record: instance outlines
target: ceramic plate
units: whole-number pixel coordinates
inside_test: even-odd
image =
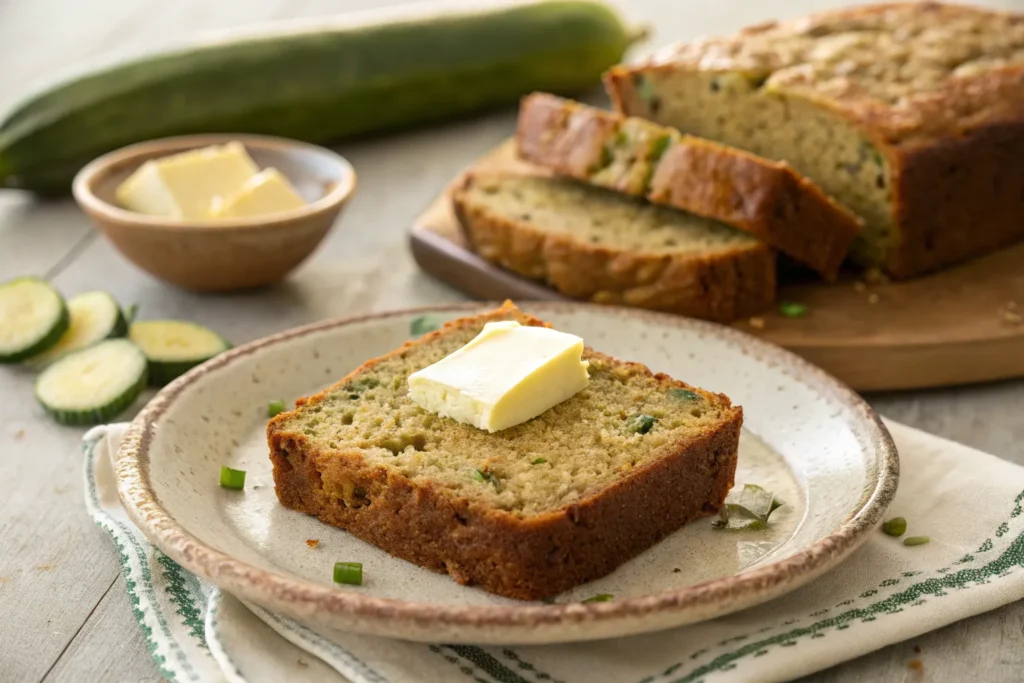
[[[427,316],[434,322],[488,310],[492,305],[472,304],[331,321],[289,331],[236,348],[199,367],[161,391],[133,422],[117,457],[118,488],[127,510],[151,541],[181,565],[235,595],[327,631],[334,629],[423,641],[520,644],[590,640],[658,630],[711,618],[781,596],[838,564],[878,526],[897,488],[898,460],[893,441],[873,410],[849,389],[792,354],[725,327],[672,316],[584,304],[534,303],[521,308],[585,339],[594,348],[727,395],[745,409],[736,484],[755,483],[772,490],[787,503],[775,512],[766,531],[715,531],[707,518],[690,524],[605,577],[558,596],[554,604],[520,602],[494,596],[394,558],[336,528],[280,506],[275,497],[265,433],[269,400],[292,400],[322,389],[369,359],[397,347],[412,336],[412,323]],[[335,561],[361,561],[365,584],[356,588],[331,584]],[[244,492],[222,489],[217,482],[222,464],[248,471]],[[581,600],[602,592],[614,595],[612,601],[583,604]]]

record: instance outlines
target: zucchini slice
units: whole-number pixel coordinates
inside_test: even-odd
[[[91,425],[109,421],[131,405],[145,387],[147,379],[147,363],[145,355],[137,345],[125,339],[113,339],[100,342],[88,347],[67,353],[44,370],[36,380],[35,391],[36,399],[57,422],[68,425]]]
[[[16,363],[42,352],[55,345],[69,327],[69,313],[61,295],[47,282],[35,277],[21,277],[0,285],[0,363]]]
[[[132,323],[129,329],[129,339],[141,347],[149,363],[149,382],[155,386],[163,386],[194,367],[230,348],[231,344],[216,332],[195,323],[173,320],[149,320]]]
[[[70,318],[70,325],[55,345],[44,352],[27,360],[30,365],[40,368],[44,367],[68,352],[89,346],[104,339],[126,336],[128,324],[120,307],[110,294],[100,291],[93,291],[80,294],[70,298],[66,303]]]

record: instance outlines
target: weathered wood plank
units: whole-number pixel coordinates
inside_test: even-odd
[[[116,552],[84,512],[79,430],[58,428],[36,413],[29,378],[1,374],[6,415],[0,426],[0,479],[9,483],[0,503],[0,613],[5,616],[0,622],[0,669],[3,680],[32,681],[42,677],[91,613],[98,599],[113,581],[119,568]]]
[[[60,660],[43,678],[44,683],[81,683],[84,673],[93,681],[125,681],[153,683],[162,680],[158,674],[150,656],[143,636],[134,619],[125,619],[131,608],[128,598],[124,578],[120,577],[113,584],[96,607],[89,620],[70,643]]]

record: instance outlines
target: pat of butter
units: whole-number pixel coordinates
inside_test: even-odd
[[[236,218],[269,215],[301,207],[306,204],[284,175],[273,168],[267,168],[246,181],[238,191],[222,199],[215,198],[210,215],[213,218]]]
[[[436,363],[414,373],[409,378],[409,397],[426,410],[490,432],[496,432],[530,420],[571,397],[588,385],[587,362],[582,360],[583,340],[576,336],[541,327],[523,326],[514,321],[487,323],[479,335],[463,347]]]
[[[125,208],[140,213],[186,220],[200,220],[208,218],[215,197],[223,197],[234,193],[260,170],[240,142],[231,142],[223,145],[208,147],[147,161],[117,187],[116,200]]]

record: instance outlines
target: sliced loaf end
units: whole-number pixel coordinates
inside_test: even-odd
[[[859,218],[785,163],[768,159],[642,119],[608,112],[544,93],[534,93],[521,103],[516,145],[521,158],[563,175],[717,220],[754,235],[833,281],[855,238],[863,226]]]
[[[775,253],[758,239],[716,221],[637,200],[571,180],[500,172],[470,173],[452,195],[454,210],[471,246],[485,259],[526,277],[542,281],[571,298],[666,311],[725,323],[763,311],[775,298]]]

